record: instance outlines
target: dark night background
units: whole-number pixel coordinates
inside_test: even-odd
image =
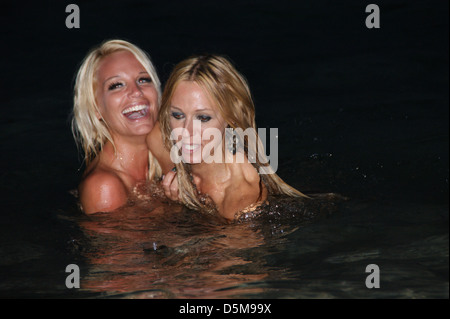
[[[76,187],[80,174],[81,160],[71,135],[69,120],[74,76],[81,61],[90,48],[106,39],[119,38],[129,40],[149,53],[164,84],[174,64],[194,53],[210,52],[227,55],[248,79],[256,105],[258,127],[279,128],[279,175],[290,184],[305,192],[335,192],[363,200],[396,201],[432,205],[448,205],[449,51],[448,1],[286,1],[201,1],[197,0],[183,1],[76,1],[10,2],[0,4],[1,56],[0,156],[1,242],[5,247],[14,242],[53,242],[58,246],[58,237],[65,231],[58,229],[55,212],[73,208],[75,202],[68,192]],[[80,7],[81,29],[69,29],[65,27],[66,5],[74,2]],[[366,6],[376,2],[381,12],[381,29],[369,29],[365,26]]]

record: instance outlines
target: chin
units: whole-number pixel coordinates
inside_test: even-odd
[[[182,154],[182,158],[184,163],[191,164],[193,165],[198,164],[202,162],[201,155],[202,154]]]
[[[133,134],[139,136],[144,135],[148,135],[152,130],[154,126],[153,122],[148,124],[144,124],[137,127],[132,130]]]

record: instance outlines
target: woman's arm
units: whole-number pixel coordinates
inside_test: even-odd
[[[167,174],[175,165],[171,160],[169,151],[165,148],[159,123],[157,120],[151,132],[146,137],[147,146],[152,153],[158,161],[161,167],[163,174]]]
[[[159,123],[157,120],[153,129],[148,135],[146,139],[147,145],[149,149],[158,161],[161,167],[163,175],[163,179],[161,183],[166,196],[171,200],[176,201],[179,199],[178,192],[179,192],[177,179],[176,176],[176,172],[172,169],[176,166],[171,160],[169,151],[165,148]]]

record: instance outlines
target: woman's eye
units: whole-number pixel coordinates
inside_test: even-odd
[[[202,122],[207,122],[212,119],[210,118],[212,117],[205,115],[201,115],[197,116],[197,119],[201,121]]]
[[[171,116],[172,114],[172,118],[173,117],[176,119],[181,119],[183,118],[183,114],[179,112],[172,112]]]
[[[142,77],[144,78],[140,78],[138,81],[140,84],[149,83],[153,82],[151,81],[153,80],[149,77]]]
[[[122,86],[123,84],[119,82],[115,82],[113,83],[108,86],[108,90],[113,90],[118,88]]]

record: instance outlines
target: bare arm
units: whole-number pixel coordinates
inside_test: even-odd
[[[146,137],[147,146],[152,153],[158,161],[161,167],[163,174],[165,174],[171,170],[175,166],[171,160],[169,151],[165,148],[159,123],[157,120],[151,132]]]
[[[174,201],[178,201],[179,199],[179,190],[178,186],[177,173],[173,171],[169,171],[164,177],[161,183],[162,186],[166,197]]]
[[[163,174],[163,179],[161,184],[164,190],[166,197],[176,202],[179,198],[178,193],[178,184],[176,176],[176,172],[172,170],[176,165],[171,161],[169,152],[166,148],[163,142],[163,139],[159,122],[157,121],[153,129],[146,138],[147,146],[152,153],[158,161],[161,167]]]

